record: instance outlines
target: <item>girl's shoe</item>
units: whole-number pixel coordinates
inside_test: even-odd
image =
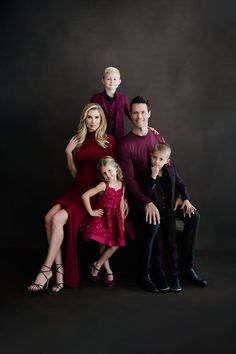
[[[96,262],[95,262],[92,267],[91,270],[92,281],[96,283],[100,278],[99,274],[100,268],[98,268]],[[98,274],[94,274],[95,273],[96,273]]]
[[[115,286],[115,282],[114,278],[113,273],[107,273],[106,276],[105,282],[105,286],[110,288]],[[109,276],[112,276],[112,279],[108,279]]]
[[[52,290],[53,293],[56,293],[63,289],[63,282],[55,282],[57,283],[53,285]],[[55,264],[56,272],[57,273],[62,275],[62,276],[64,275],[63,268],[63,264]]]
[[[46,265],[43,265],[39,273],[43,274],[46,280],[47,281],[43,284],[34,283],[28,287],[28,291],[32,293],[40,292],[44,290],[44,287],[47,291],[48,287],[49,281],[52,276],[52,273],[51,268]],[[46,274],[50,272],[51,274],[51,276],[48,275],[50,274]],[[47,269],[45,270],[43,270],[43,267]]]

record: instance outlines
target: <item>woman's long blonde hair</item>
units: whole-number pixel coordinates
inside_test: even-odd
[[[114,158],[108,155],[106,155],[101,158],[100,159],[97,164],[97,169],[99,173],[99,177],[102,181],[106,181],[105,180],[101,173],[101,168],[105,166],[109,163],[116,168],[117,172],[117,180],[119,181],[123,181],[123,175],[122,170],[118,163],[116,162]]]
[[[83,143],[84,143],[88,130],[87,131],[86,119],[90,110],[98,110],[101,120],[100,124],[98,128],[95,132],[95,137],[97,144],[103,147],[103,148],[107,147],[108,143],[107,139],[107,135],[105,132],[107,128],[107,123],[104,111],[100,105],[96,103],[87,103],[83,109],[79,123],[78,127],[77,136],[78,143],[77,144],[77,148],[80,148]]]

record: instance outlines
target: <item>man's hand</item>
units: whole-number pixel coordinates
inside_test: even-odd
[[[157,135],[159,135],[159,132],[152,127],[148,127],[151,131]]]
[[[160,214],[158,208],[151,202],[145,206],[146,220],[149,224],[155,224],[153,225],[160,224]]]
[[[190,218],[191,216],[191,215],[195,213],[196,208],[188,201],[190,200],[185,199],[187,200],[184,200],[182,205],[181,208],[183,210],[184,218],[187,214]]]
[[[129,208],[128,203],[126,197],[124,200],[124,218],[125,220],[129,212]]]

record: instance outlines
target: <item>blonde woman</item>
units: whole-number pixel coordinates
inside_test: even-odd
[[[39,292],[48,288],[49,281],[53,275],[52,266],[55,265],[55,275],[56,281],[52,288],[52,292],[59,292],[64,286],[75,287],[78,285],[78,272],[77,249],[76,244],[79,227],[86,215],[86,211],[84,207],[81,195],[97,183],[97,172],[96,168],[98,160],[105,155],[115,156],[115,141],[113,137],[105,133],[107,124],[104,112],[100,105],[95,103],[89,103],[83,109],[80,120],[77,133],[69,142],[65,151],[69,170],[75,180],[70,190],[61,198],[55,202],[45,217],[45,224],[47,237],[49,245],[46,258],[33,284],[28,287],[28,291],[33,292]],[[65,253],[62,260],[61,246],[64,239],[65,245]]]

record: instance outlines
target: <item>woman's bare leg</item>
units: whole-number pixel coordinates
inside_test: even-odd
[[[63,280],[64,270],[62,257],[61,248],[61,246],[54,260],[56,272],[56,284],[52,286],[52,291],[56,292],[60,291],[63,287]],[[60,204],[56,204],[58,205],[53,206],[46,215],[45,218],[45,226],[48,243],[50,244],[51,237],[52,231],[52,221],[53,217],[58,211],[62,209]]]
[[[55,214],[53,211],[51,217],[47,219],[52,221],[47,225],[47,233],[49,244],[48,252],[45,260],[41,270],[46,271],[47,268],[47,278],[51,279],[52,275],[52,271],[48,269],[52,267],[54,261],[62,262],[61,253],[60,248],[64,238],[64,226],[68,220],[68,216],[67,212],[63,209],[54,207]],[[34,285],[34,284],[38,284],[43,287],[47,280],[45,276],[42,272],[39,272],[38,276],[36,277],[35,282],[29,288],[29,290],[37,290],[38,287]],[[46,265],[46,269],[44,265]],[[63,275],[60,276],[63,277]]]
[[[53,206],[46,215],[45,218],[45,226],[48,243],[50,244],[52,232],[52,220],[54,215],[60,210],[62,210],[61,205],[57,204],[58,205]],[[62,264],[62,261],[61,248],[60,248],[57,255],[56,254],[55,260],[55,264]]]
[[[58,252],[60,252],[60,248],[64,238],[64,226],[67,222],[68,218],[68,215],[65,209],[61,209],[56,213],[52,216],[51,225],[51,234],[49,243],[49,247],[46,259],[45,260],[45,264],[52,266],[53,263],[58,255]],[[57,260],[61,261],[61,258]]]

